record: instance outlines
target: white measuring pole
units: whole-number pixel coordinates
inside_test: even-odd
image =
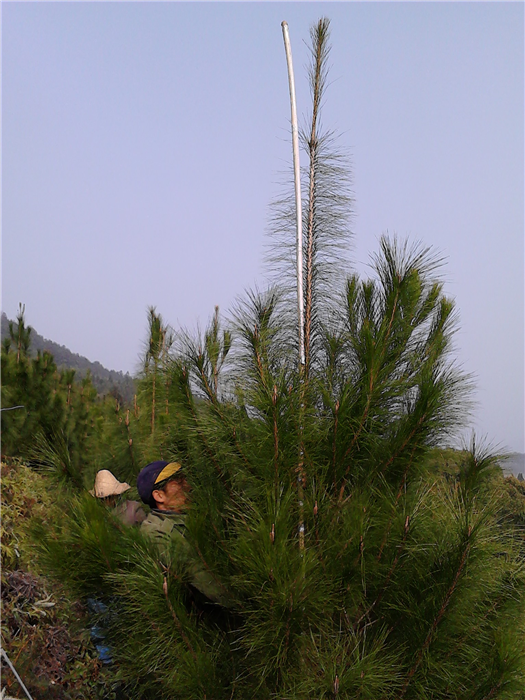
[[[304,339],[304,301],[303,278],[303,248],[302,225],[302,204],[300,178],[299,144],[294,76],[290,41],[287,22],[283,20],[282,25],[288,71],[291,112],[292,138],[296,213],[296,252],[298,323],[299,337],[299,370],[300,382],[304,381],[305,356]],[[299,460],[297,471],[297,480],[300,518],[298,531],[299,537],[299,548],[302,553],[305,547],[305,535],[303,497],[303,482],[302,478],[303,466],[302,416],[303,410],[303,399],[301,399],[300,439]]]
[[[288,71],[291,112],[292,138],[294,173],[296,216],[296,251],[297,285],[298,321],[299,329],[299,358],[300,366],[303,367],[305,363],[304,338],[303,259],[302,224],[302,205],[300,175],[299,144],[295,90],[294,76],[290,41],[287,21],[282,21],[282,27]]]

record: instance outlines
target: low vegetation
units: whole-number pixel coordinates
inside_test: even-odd
[[[55,482],[19,462],[11,460],[10,464],[2,463],[2,518],[1,535],[2,543],[1,606],[2,628],[2,645],[34,700],[91,700],[95,698],[117,698],[118,685],[111,671],[103,667],[90,637],[86,607],[79,599],[70,599],[58,582],[47,577],[36,564],[28,530],[33,518],[38,518],[47,528],[60,517],[60,506],[63,497]],[[11,697],[24,697],[15,677],[2,658],[2,688]]]

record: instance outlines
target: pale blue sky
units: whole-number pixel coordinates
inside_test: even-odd
[[[278,192],[279,173],[288,167],[291,157],[287,76],[280,22],[288,20],[296,69],[299,112],[305,114],[309,103],[304,71],[309,25],[323,15],[332,21],[331,80],[322,121],[342,132],[341,145],[352,155],[355,201],[353,264],[363,272],[382,232],[396,233],[438,248],[447,259],[446,289],[456,300],[462,325],[456,341],[459,361],[477,376],[479,406],[472,426],[511,450],[524,451],[524,316],[523,293],[524,173],[523,110],[524,12],[522,3],[4,3],[2,7],[3,163],[2,309],[13,318],[19,301],[26,304],[27,321],[45,336],[111,368],[134,371],[145,334],[147,305],[154,305],[174,327],[204,325],[217,303],[225,313],[245,288],[264,283],[263,251],[269,203]]]

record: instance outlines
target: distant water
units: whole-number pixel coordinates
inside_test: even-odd
[[[501,462],[501,466],[504,473],[511,474],[511,473],[518,477],[519,472],[525,477],[525,453],[513,453],[509,455],[509,458]]]

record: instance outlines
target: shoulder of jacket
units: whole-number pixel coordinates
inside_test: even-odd
[[[161,516],[154,512],[150,512],[142,523],[141,526],[141,530],[147,533],[155,533],[169,535],[175,526],[175,522],[170,518]]]

